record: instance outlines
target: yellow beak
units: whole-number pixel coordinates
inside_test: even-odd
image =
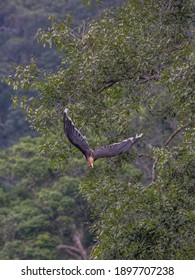
[[[94,160],[92,156],[90,156],[88,160],[88,167],[93,168]]]

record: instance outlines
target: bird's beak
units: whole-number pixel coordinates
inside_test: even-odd
[[[90,156],[88,160],[88,166],[91,168],[93,168],[94,160],[92,156]]]

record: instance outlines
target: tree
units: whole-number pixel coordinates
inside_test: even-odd
[[[31,56],[37,57],[39,65],[44,68],[49,69],[56,66],[59,62],[56,49],[48,47],[44,48],[34,40],[34,37],[38,28],[46,28],[49,24],[48,16],[54,16],[61,20],[66,13],[71,14],[74,21],[74,25],[77,26],[81,21],[90,17],[96,17],[99,12],[103,9],[102,5],[98,6],[92,5],[90,9],[86,9],[80,0],[68,1],[60,0],[56,2],[49,0],[38,2],[31,0],[22,1],[24,0],[2,0],[0,4],[0,69],[0,81],[3,75],[8,75],[8,73],[12,72],[11,65],[16,64],[28,64]],[[31,130],[28,124],[25,120],[25,116],[18,110],[14,110],[11,102],[10,97],[15,94],[13,90],[2,83],[0,83],[0,127],[1,131],[0,140],[0,149],[12,145],[21,137],[28,135],[34,136],[38,134]],[[108,0],[103,6],[108,7],[112,4],[116,5],[122,1],[116,0]],[[28,96],[33,96],[33,92],[28,92]]]
[[[87,217],[84,213],[84,208],[85,202],[78,192],[79,178],[75,176],[73,177],[58,172],[51,169],[47,159],[43,157],[38,157],[35,152],[40,138],[25,137],[19,142],[0,154],[0,228],[0,259],[86,259],[87,255],[86,250],[86,246],[88,242],[87,225],[83,223],[87,221]]]
[[[55,141],[48,142],[41,151],[51,156],[51,148],[57,162],[63,165],[61,158],[63,145],[61,134],[62,127],[61,118],[65,106],[69,107],[74,120],[83,131],[93,135],[93,140],[102,144],[119,140],[135,133],[143,132],[146,140],[136,146],[139,150],[110,161],[103,160],[83,179],[82,190],[89,202],[96,218],[94,225],[97,242],[93,249],[93,258],[124,259],[155,259],[194,258],[194,242],[192,222],[194,218],[193,189],[194,176],[192,171],[194,166],[194,97],[193,93],[194,83],[194,40],[192,32],[193,1],[171,1],[135,0],[126,2],[122,7],[105,11],[99,19],[90,21],[88,25],[84,24],[73,30],[68,18],[59,24],[52,20],[52,25],[47,31],[39,30],[36,36],[41,43],[57,47],[62,61],[56,70],[47,71],[38,67],[34,58],[28,66],[17,66],[15,74],[5,80],[16,89],[34,90],[38,93],[36,97],[19,96],[13,100],[15,105],[19,104],[26,113],[31,125],[45,135],[52,133],[56,135]],[[133,165],[140,169],[142,176],[138,176],[129,169]],[[66,145],[62,155],[70,158],[69,145]],[[122,169],[127,167],[127,176],[122,177]]]

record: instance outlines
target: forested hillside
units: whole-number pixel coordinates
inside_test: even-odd
[[[78,192],[78,187],[84,170],[79,166],[82,161],[75,159],[64,172],[53,170],[47,159],[36,157],[37,149],[41,142],[39,138],[20,138],[26,135],[35,137],[40,134],[36,131],[31,129],[28,122],[26,122],[24,113],[18,108],[14,108],[10,97],[16,93],[2,81],[0,87],[0,147],[2,151],[0,155],[0,199],[1,203],[0,255],[0,259],[59,259],[86,258],[86,252],[90,242],[87,222],[89,221],[86,203]],[[105,1],[104,6],[93,5],[89,8],[78,0],[72,1],[56,1],[46,0],[41,2],[20,0],[16,1],[3,0],[0,4],[0,72],[1,80],[3,76],[11,74],[13,64],[28,64],[32,56],[36,57],[40,66],[46,69],[54,68],[60,61],[56,49],[42,46],[34,38],[38,29],[50,26],[49,16],[55,17],[58,21],[71,15],[73,26],[77,26],[84,20],[95,17],[106,7],[118,5],[120,1]],[[32,90],[28,95],[32,96],[36,93]]]
[[[1,4],[0,50],[3,81],[1,85],[0,104],[1,151],[0,156],[0,259],[194,259],[195,255],[194,215],[195,155],[195,100],[194,5],[193,1],[160,0],[104,1],[104,5],[95,6],[100,1],[82,1],[92,3],[92,7],[83,6],[79,0],[54,2],[47,0],[41,2],[16,0],[10,1],[4,0]],[[143,133],[143,137],[127,152],[117,157],[98,159],[94,164],[94,168],[89,170],[80,152],[70,143],[63,133],[62,115],[65,107],[69,108],[69,113],[76,126],[87,138],[93,149]],[[9,66],[10,62],[16,64],[15,68]],[[24,115],[28,122],[24,121]]]
[[[42,1],[24,0],[2,0],[0,4],[0,80],[5,75],[11,73],[13,64],[27,64],[32,56],[36,57],[40,66],[46,68],[53,68],[58,64],[59,60],[57,52],[55,48],[51,49],[49,47],[43,48],[42,44],[39,44],[34,38],[37,32],[38,28],[45,28],[50,25],[49,17],[54,17],[58,20],[71,16],[73,26],[76,26],[84,20],[89,20],[89,18],[96,17],[105,7],[109,7],[113,5],[119,5],[121,1],[117,0],[109,0],[105,1],[104,5],[95,5],[95,3],[89,8],[82,4],[81,0],[68,1],[61,0],[57,1],[47,0]],[[0,126],[1,130],[0,137],[0,149],[13,144],[23,135],[38,135],[35,131],[30,130],[28,123],[24,121],[24,115],[18,110],[13,110],[11,103],[10,96],[16,94],[2,82],[0,84]]]

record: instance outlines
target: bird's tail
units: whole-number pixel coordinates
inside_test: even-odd
[[[136,134],[135,138],[138,139],[142,137],[143,135],[143,133],[139,134],[140,135]]]

